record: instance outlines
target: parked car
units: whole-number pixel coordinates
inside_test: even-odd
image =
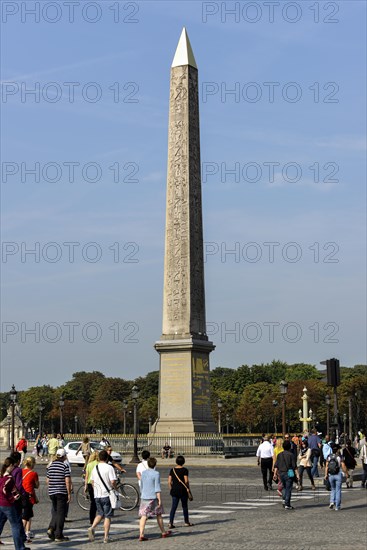
[[[80,440],[75,442],[68,442],[64,448],[67,454],[67,458],[70,464],[76,464],[74,465],[84,466],[84,459],[80,450],[78,454],[76,454],[78,449],[82,442]],[[98,443],[100,442],[90,441],[90,444],[92,451],[100,451],[106,448]],[[122,458],[120,453],[112,451],[111,456],[114,461],[118,463],[122,463]]]

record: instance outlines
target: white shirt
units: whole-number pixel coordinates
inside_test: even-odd
[[[140,473],[141,476],[142,472],[149,469],[147,462],[147,460],[143,460],[137,465],[136,470],[136,474]],[[141,482],[141,481],[139,478],[138,482],[140,488]]]
[[[110,465],[105,463],[100,463],[92,469],[91,478],[92,483],[93,481],[94,497],[97,498],[104,498],[109,496],[109,493],[106,489],[99,475],[100,474],[106,485],[108,489],[112,489],[112,481],[117,480],[114,468]],[[98,471],[96,470],[98,465]]]
[[[264,441],[264,442],[260,444],[257,450],[256,455],[257,457],[262,458],[272,458],[274,454],[274,452],[273,447],[269,441]]]

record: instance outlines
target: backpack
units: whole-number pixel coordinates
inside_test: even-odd
[[[336,455],[335,454],[331,454],[333,455],[330,455],[328,463],[328,474],[331,475],[336,475],[339,473],[340,469],[339,462]]]

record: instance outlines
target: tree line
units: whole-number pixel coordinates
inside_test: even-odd
[[[221,404],[220,412],[222,431],[241,433],[275,432],[281,430],[281,407],[280,384],[281,380],[287,381],[286,410],[287,429],[293,432],[299,432],[301,428],[298,411],[302,406],[303,387],[307,387],[310,407],[313,411],[313,424],[325,433],[327,408],[325,402],[326,394],[332,395],[332,388],[327,386],[325,373],[317,369],[315,365],[301,363],[292,365],[275,360],[270,363],[250,366],[242,365],[236,369],[217,367],[210,372],[212,414],[217,421],[219,416],[218,399]],[[125,419],[126,433],[133,433],[133,402],[131,396],[132,387],[136,385],[139,389],[138,407],[139,429],[140,433],[148,432],[149,423],[156,420],[158,412],[159,371],[150,372],[145,376],[131,380],[115,377],[108,377],[98,371],[89,372],[81,371],[73,374],[71,380],[56,388],[49,385],[37,386],[18,392],[17,400],[20,406],[22,418],[29,428],[38,429],[40,416],[40,403],[42,407],[42,428],[48,432],[60,430],[60,399],[63,395],[64,403],[62,411],[64,433],[74,433],[77,420],[78,433],[87,433],[97,430],[106,433],[122,433]],[[351,368],[341,367],[341,383],[338,388],[339,410],[341,416],[348,415],[351,406],[354,431],[367,427],[367,365],[356,365]],[[3,419],[6,415],[9,402],[9,393],[2,392],[0,398]]]

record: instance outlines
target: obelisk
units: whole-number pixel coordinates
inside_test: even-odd
[[[159,410],[158,419],[154,427],[156,433],[193,434],[197,432],[216,432],[210,408],[209,353],[216,347],[208,339],[206,332],[202,216],[200,150],[198,80],[198,70],[185,27],[180,38],[171,68],[166,211],[165,254],[163,308],[163,327],[161,339],[154,345],[160,356]]]

